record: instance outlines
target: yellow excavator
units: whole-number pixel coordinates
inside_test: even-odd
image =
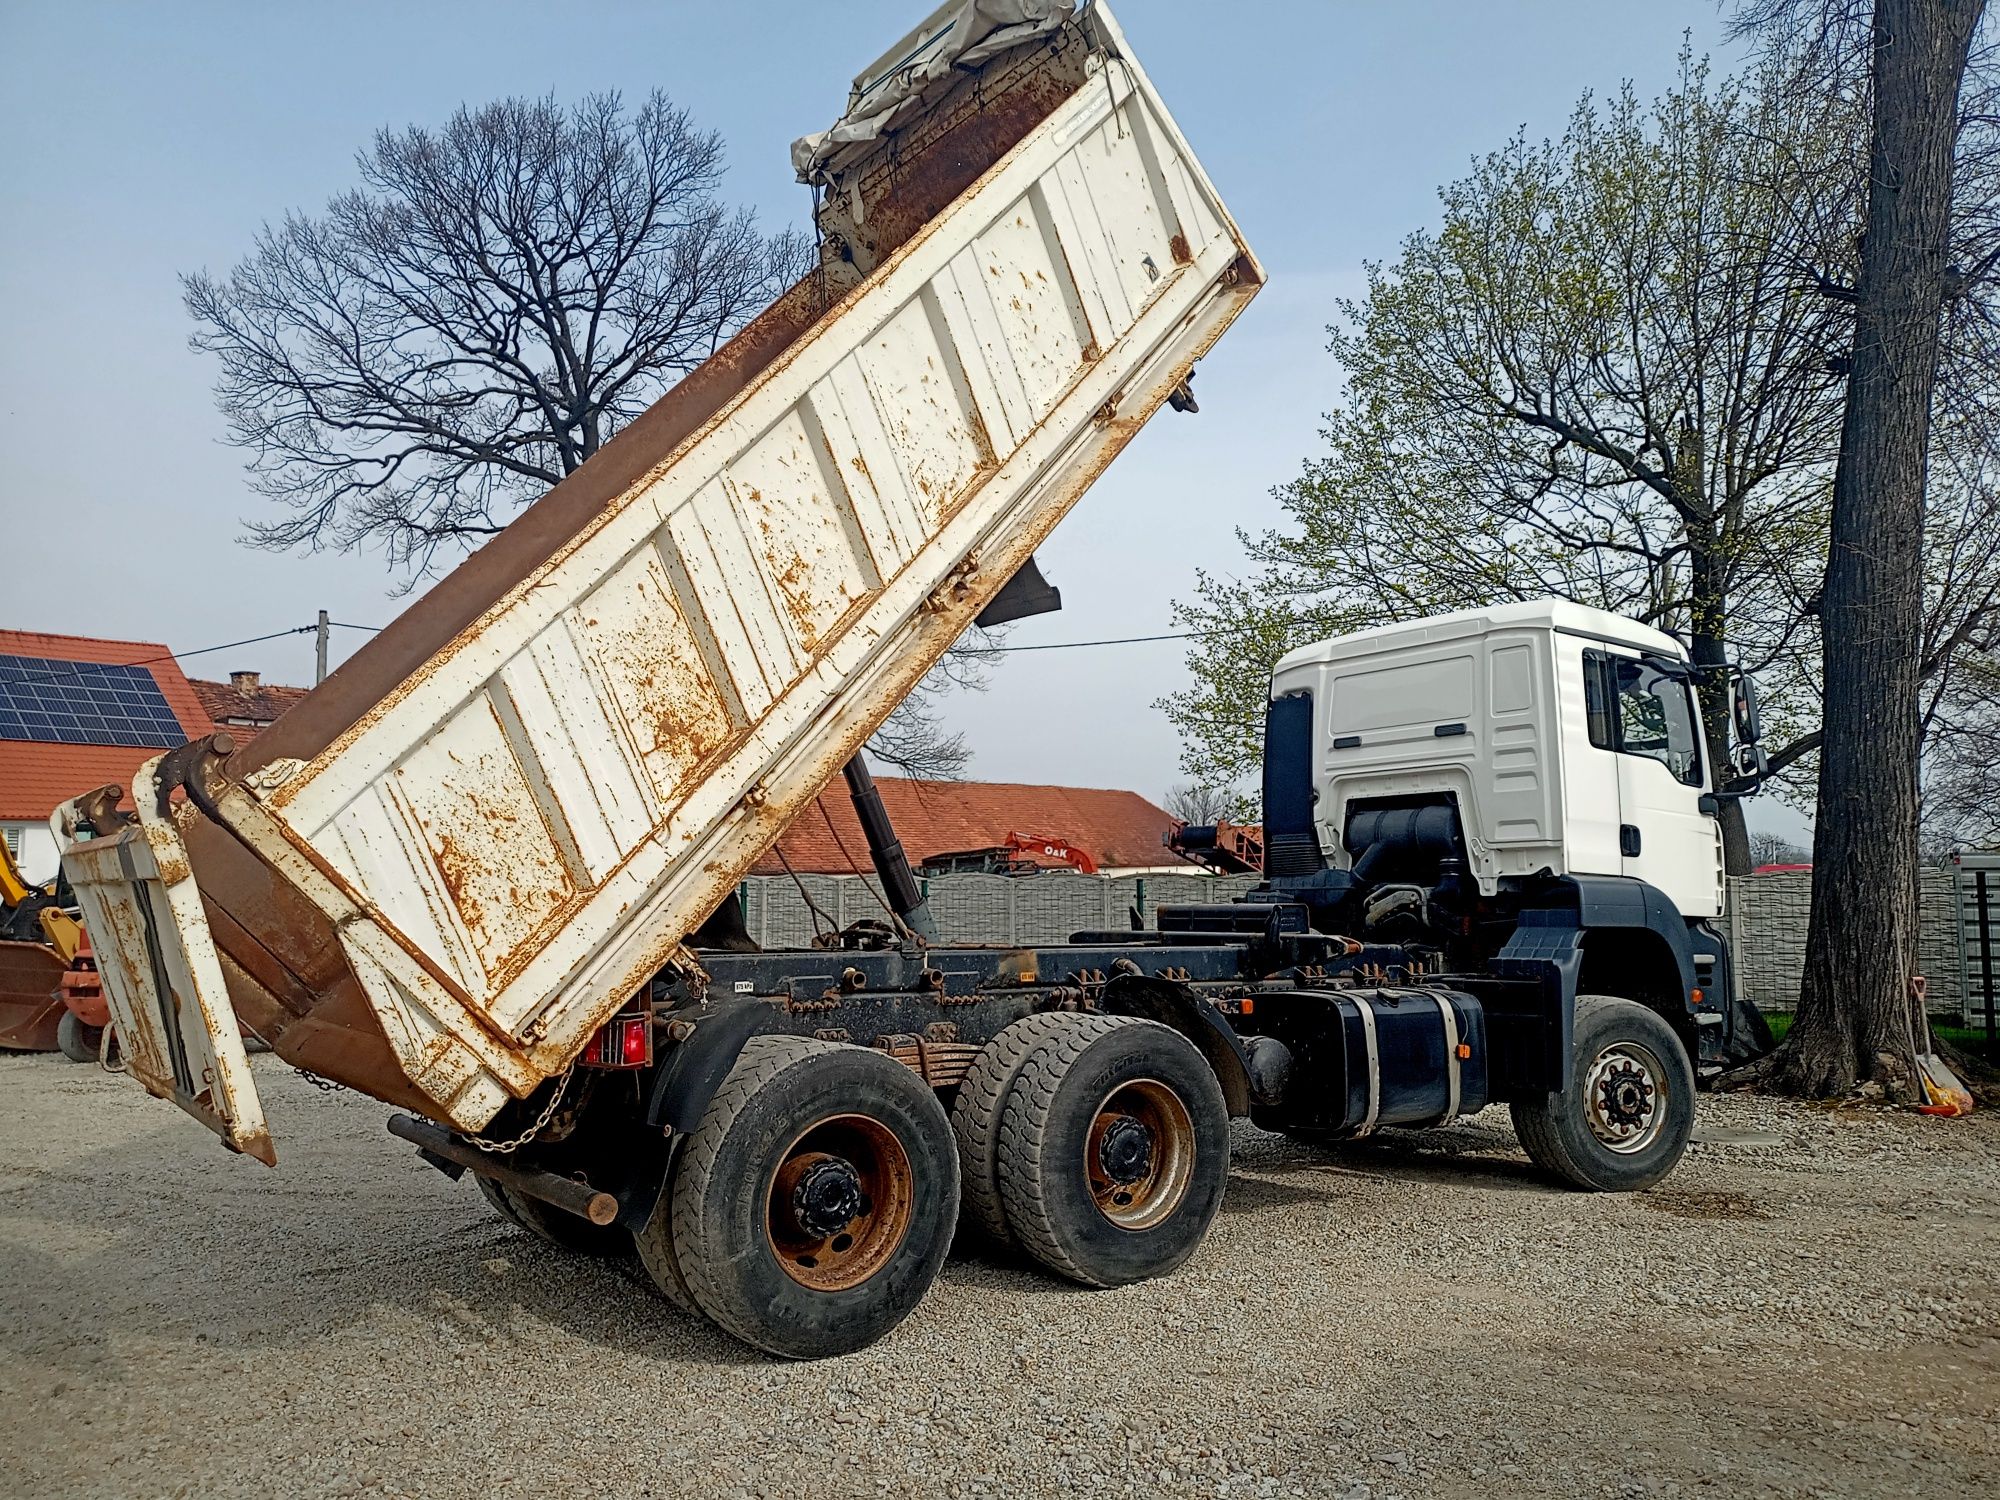
[[[77,1023],[64,1024],[70,1012],[62,997],[61,978],[83,944],[83,931],[74,912],[74,901],[60,873],[48,884],[32,884],[24,876],[5,842],[0,840],[0,1048],[30,1051],[62,1050],[65,1039],[80,1044],[82,1037],[66,1037],[64,1033],[78,1030]]]

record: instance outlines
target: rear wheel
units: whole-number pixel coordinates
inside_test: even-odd
[[[966,1223],[1001,1246],[1014,1243],[1001,1197],[999,1178],[1000,1139],[1003,1109],[1021,1072],[1041,1042],[1074,1027],[1081,1018],[1076,1013],[1050,1012],[1028,1016],[1004,1028],[976,1057],[961,1086],[950,1117],[960,1159],[963,1216]]]
[[[632,1248],[632,1235],[619,1224],[598,1225],[474,1172],[473,1176],[479,1191],[496,1213],[519,1228],[552,1245],[585,1254],[610,1257],[628,1254]]]
[[[1036,1042],[1003,1107],[998,1178],[1009,1227],[1022,1247],[1049,1269],[1086,1285],[1114,1286],[1164,1274],[1182,1264],[1200,1244],[1221,1204],[1228,1166],[1228,1112],[1220,1085],[1202,1054],[1181,1034],[1156,1022],[1127,1017],[1071,1016],[1068,1025]]]
[[[681,1161],[677,1158],[668,1171],[666,1182],[645,1227],[633,1235],[634,1244],[642,1263],[659,1291],[677,1308],[697,1317],[703,1316],[688,1287],[674,1244],[672,1226],[672,1204]]]
[[[933,1092],[908,1068],[877,1051],[798,1038],[753,1037],[685,1145],[670,1196],[673,1258],[697,1307],[723,1328],[756,1347],[785,1357],[808,1358],[852,1352],[885,1335],[920,1302],[945,1261],[959,1209],[959,1173],[948,1122]]]
[[[497,1214],[518,1228],[526,1231],[529,1227],[517,1212],[510,1196],[498,1182],[477,1173],[470,1173],[480,1194]]]
[[[103,1028],[85,1024],[75,1013],[67,1010],[58,1020],[57,1035],[58,1048],[73,1062],[90,1063],[98,1061]]]
[[[1663,1018],[1636,1002],[1616,997],[1580,996],[1576,1000],[1572,1076],[1568,1089],[1511,1105],[1512,1118],[1523,1147],[1536,1164],[1574,1186],[1595,1191],[1635,1191],[1651,1187],[1669,1174],[1685,1151],[1694,1122],[1695,1079],[1683,1045]]]

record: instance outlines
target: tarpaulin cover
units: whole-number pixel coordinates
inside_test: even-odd
[[[914,119],[964,71],[974,69],[996,55],[1063,27],[1080,7],[1079,0],[962,0],[937,29],[919,28],[915,45],[902,55],[891,53],[859,81],[847,112],[830,129],[799,138],[791,149],[799,181],[810,182],[823,177],[844,149],[874,141]]]

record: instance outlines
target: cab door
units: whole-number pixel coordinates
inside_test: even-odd
[[[1627,649],[1608,645],[1584,652],[1586,695],[1592,745],[1613,751],[1617,769],[1621,873],[1661,889],[1686,918],[1714,916],[1721,910],[1723,864],[1719,825],[1700,805],[1710,785],[1692,687],[1684,668]]]

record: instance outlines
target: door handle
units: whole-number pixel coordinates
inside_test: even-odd
[[[1641,851],[1641,831],[1636,825],[1620,824],[1619,841],[1621,856],[1629,858],[1639,856]]]

